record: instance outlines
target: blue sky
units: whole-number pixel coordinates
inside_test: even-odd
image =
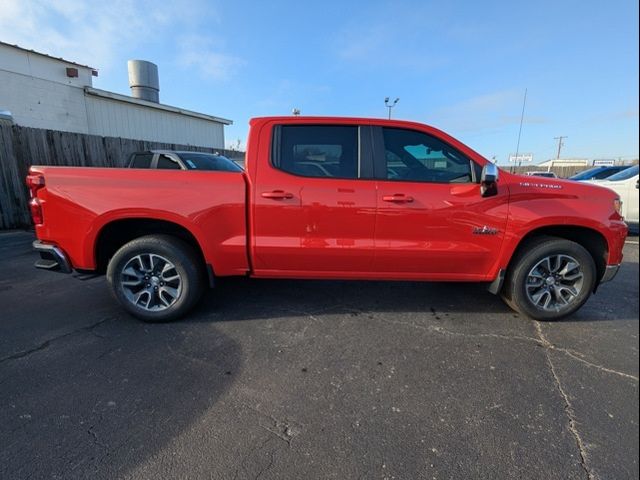
[[[226,129],[227,143],[244,142],[251,116],[289,114],[294,107],[309,115],[385,116],[384,96],[401,97],[393,116],[439,126],[489,158],[495,155],[501,164],[515,151],[523,93],[529,89],[520,152],[533,152],[536,163],[555,156],[557,135],[566,135],[563,157],[638,158],[638,4],[637,0],[583,1],[458,1],[268,1],[262,2],[189,0],[169,2],[123,0],[92,2],[73,0],[0,0],[0,40],[94,66],[100,71],[94,87],[128,94],[126,59],[142,58],[159,65],[161,102],[232,119],[234,124]]]

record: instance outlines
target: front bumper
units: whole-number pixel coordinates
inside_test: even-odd
[[[35,266],[36,268],[65,273],[71,273],[72,269],[71,264],[65,253],[58,247],[54,245],[44,243],[38,240],[33,242],[33,248],[40,253],[40,260],[36,261]]]
[[[620,266],[620,264],[615,264],[617,265],[607,265],[605,269],[605,271],[600,281],[600,283],[604,283],[609,281],[613,279],[617,274],[619,270]]]

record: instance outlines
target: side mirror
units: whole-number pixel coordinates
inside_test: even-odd
[[[481,178],[481,193],[482,197],[488,197],[497,195],[498,192],[497,183],[499,175],[499,170],[495,164],[491,163],[487,163],[482,169]]]

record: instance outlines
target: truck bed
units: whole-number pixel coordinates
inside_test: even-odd
[[[116,222],[126,222],[136,218],[150,218],[183,226],[201,245],[205,261],[216,266],[216,275],[241,275],[247,272],[246,190],[247,184],[244,172],[159,170],[115,168],[65,167],[33,166],[30,170],[31,174],[43,174],[46,186],[38,193],[44,217],[44,224],[35,226],[39,239],[63,246],[75,269],[94,270],[97,266],[96,246],[103,228]]]

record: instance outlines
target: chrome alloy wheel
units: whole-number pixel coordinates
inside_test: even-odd
[[[581,265],[576,259],[570,256],[561,254],[554,254],[546,257],[538,262],[528,273],[526,283],[526,293],[529,300],[537,307],[547,311],[557,311],[571,304],[578,296],[582,290],[584,283],[584,276]]]
[[[162,311],[173,305],[180,296],[182,289],[182,280],[174,264],[164,257],[156,254],[144,253],[132,257],[125,265],[120,274],[120,284],[127,299],[133,304],[148,311]]]

